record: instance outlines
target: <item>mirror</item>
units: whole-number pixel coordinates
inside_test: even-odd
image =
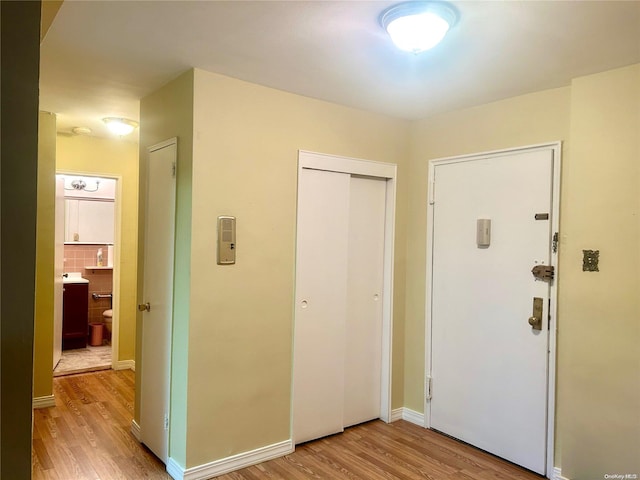
[[[85,199],[65,198],[65,242],[95,243],[110,244],[114,243],[114,221],[115,213],[113,200],[93,199]]]

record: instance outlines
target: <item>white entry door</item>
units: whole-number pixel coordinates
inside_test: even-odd
[[[541,474],[546,470],[550,282],[534,278],[532,267],[552,264],[552,240],[554,153],[552,147],[432,163],[433,192],[431,216],[432,225],[431,312],[431,376],[430,427],[462,440]],[[478,244],[477,219],[490,219],[490,245]],[[541,330],[534,329],[528,321],[533,314],[534,297],[542,305]]]
[[[168,443],[171,337],[173,302],[173,279],[176,181],[175,176],[177,148],[177,140],[173,139],[148,149],[147,188],[145,221],[144,258],[144,285],[139,308],[144,310],[142,331],[140,421],[141,441],[164,462],[168,460]]]

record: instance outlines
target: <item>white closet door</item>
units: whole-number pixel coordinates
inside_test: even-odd
[[[348,237],[349,243],[348,252],[346,340],[345,359],[344,422],[345,427],[380,417],[382,317],[383,267],[386,189],[386,180],[382,179],[352,176],[350,185],[349,220]]]
[[[344,375],[344,348],[345,336],[344,327],[347,299],[348,222],[349,218],[349,175],[332,172],[303,169],[299,177],[298,195],[295,328],[294,343],[293,437],[296,444],[338,432],[343,431]]]

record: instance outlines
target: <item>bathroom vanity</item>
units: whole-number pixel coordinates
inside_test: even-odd
[[[63,284],[63,319],[62,350],[72,349],[85,348],[87,344],[88,332],[88,293],[89,281],[81,277],[77,273],[77,276],[70,276],[64,279]]]

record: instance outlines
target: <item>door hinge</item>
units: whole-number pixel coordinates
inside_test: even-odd
[[[548,301],[548,329],[550,332],[551,316],[551,298],[549,298]]]
[[[434,179],[430,181],[429,186],[429,197],[428,201],[431,206],[435,203],[435,179]]]
[[[172,164],[172,178],[175,178],[176,176],[176,164],[174,161]]]
[[[168,414],[165,414],[164,419],[164,430],[169,430],[169,419]]]
[[[428,375],[426,377],[426,398],[427,400],[431,400],[432,396],[432,377]]]
[[[552,251],[553,253],[557,253],[558,247],[558,236],[559,236],[558,232],[555,232],[553,236],[552,243]]]

